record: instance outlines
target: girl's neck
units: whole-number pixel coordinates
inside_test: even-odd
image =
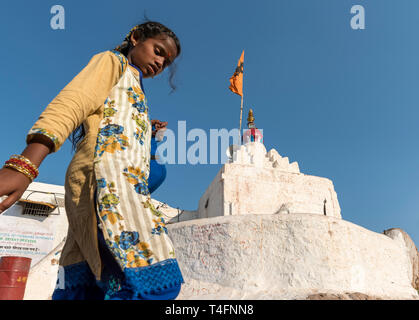
[[[136,69],[139,73],[140,83],[142,91],[145,93],[142,79],[143,79],[143,76],[141,70],[136,66],[130,62],[129,63],[130,65]]]

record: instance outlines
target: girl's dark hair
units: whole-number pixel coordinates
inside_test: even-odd
[[[81,124],[77,129],[73,131],[69,138],[69,140],[72,144],[72,148],[74,152],[75,151],[79,142],[84,138],[85,134],[85,132],[83,124]]]
[[[177,56],[179,56],[181,52],[181,47],[180,42],[175,33],[161,23],[153,21],[145,21],[147,22],[138,25],[131,29],[125,38],[122,44],[115,48],[114,50],[118,51],[125,56],[127,56],[129,52],[133,47],[133,45],[131,42],[131,35],[134,34],[134,38],[142,42],[150,38],[153,38],[160,35],[165,35],[173,39],[175,43],[177,50]],[[78,144],[85,135],[84,125],[80,125],[70,136],[69,139],[72,144],[73,150],[76,150]],[[176,66],[173,62],[169,67],[169,83],[173,92],[176,88],[173,82],[173,78],[176,70]]]
[[[161,23],[153,21],[148,21],[138,25],[131,29],[131,30],[125,38],[122,44],[115,48],[116,51],[118,51],[127,57],[129,51],[134,47],[131,41],[131,35],[134,34],[134,38],[142,42],[149,38],[153,38],[160,35],[165,35],[173,39],[175,43],[177,50],[177,56],[179,56],[181,52],[181,47],[180,42],[175,33]],[[176,88],[173,82],[173,79],[176,67],[175,63],[172,63],[169,67],[169,83],[173,92]]]

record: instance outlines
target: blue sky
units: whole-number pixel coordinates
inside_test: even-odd
[[[332,0],[214,1],[137,1],[43,1],[0,2],[0,33],[3,45],[0,54],[0,82],[3,118],[0,130],[3,140],[1,155],[4,161],[12,154],[20,152],[25,148],[25,135],[44,108],[87,63],[94,54],[113,48],[120,43],[131,27],[143,20],[144,14],[171,27],[181,40],[182,50],[175,78],[178,89],[171,95],[166,75],[144,82],[152,118],[168,121],[170,128],[176,131],[178,120],[186,120],[188,129],[234,128],[238,126],[240,98],[228,90],[229,81],[241,52],[245,49],[244,112],[253,107],[257,126],[264,129],[266,149],[276,148],[281,155],[298,162],[303,173],[332,179],[338,196],[343,218],[376,232],[395,227],[403,228],[419,245],[419,151],[417,146],[419,109],[419,68],[418,21],[419,2],[413,0],[395,1]],[[175,207],[191,210],[197,209],[199,199],[220,168],[220,165],[169,165],[167,180],[152,196]],[[72,156],[70,145],[67,141],[60,151],[49,156],[41,166],[39,182],[64,185],[65,172]],[[366,30],[351,30],[351,6],[363,4],[366,14]],[[51,30],[51,7],[57,3],[65,7],[65,30]]]

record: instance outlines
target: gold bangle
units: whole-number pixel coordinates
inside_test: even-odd
[[[9,163],[4,166],[7,167],[8,167],[16,170],[24,174],[33,181],[34,177],[32,173],[28,170],[25,168],[20,166],[13,163]]]
[[[4,165],[4,168],[10,168],[15,170],[23,174],[32,182],[34,179],[33,175],[30,172],[30,171],[22,167],[16,165],[12,163],[9,163]]]
[[[21,167],[14,164],[7,164],[3,167],[14,169],[14,170],[19,172],[23,174],[32,182],[34,180],[34,176],[26,169]]]
[[[12,155],[10,158],[10,159],[14,159],[13,158],[21,160],[28,164],[34,171],[35,173],[36,171],[36,176],[39,175],[39,171],[36,165],[33,164],[29,159],[24,156],[20,155]]]

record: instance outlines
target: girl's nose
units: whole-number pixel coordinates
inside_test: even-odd
[[[157,67],[160,69],[158,70],[162,70],[163,69],[164,61],[165,58],[163,57],[158,57],[155,62]]]

